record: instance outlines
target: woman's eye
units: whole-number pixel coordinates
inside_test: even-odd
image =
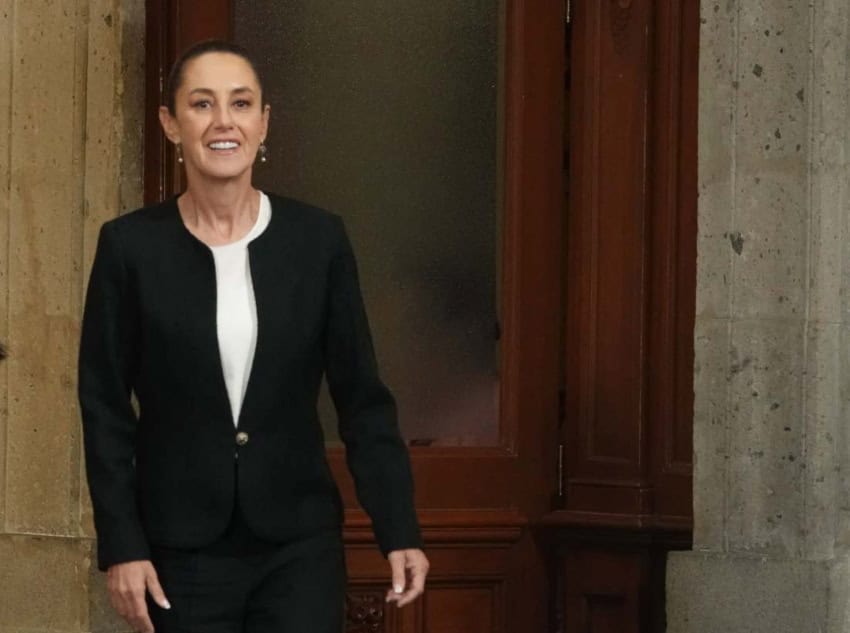
[[[248,108],[251,106],[251,102],[246,100],[237,100],[234,105],[239,108]]]

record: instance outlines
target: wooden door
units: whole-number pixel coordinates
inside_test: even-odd
[[[569,74],[568,183],[564,331],[565,400],[562,436],[564,470],[559,508],[544,518],[558,544],[556,612],[563,631],[629,633],[664,631],[664,573],[667,550],[689,547],[691,532],[693,364],[696,252],[697,95],[699,4],[697,0],[571,0]]]
[[[233,0],[149,0],[147,17],[148,105],[145,184],[148,201],[161,199],[182,187],[172,152],[159,131],[155,116],[165,73],[179,50],[208,36],[235,39],[263,58],[280,37],[299,51],[287,85],[302,86],[283,103],[273,104],[271,143],[279,143],[279,194],[305,193],[320,206],[334,195],[350,229],[358,256],[377,349],[397,371],[387,381],[412,404],[400,406],[403,429],[410,445],[417,491],[416,502],[432,567],[427,594],[415,606],[398,611],[383,608],[389,569],[374,547],[367,517],[358,509],[341,447],[329,442],[332,465],[347,505],[345,532],[350,577],[348,630],[447,633],[546,631],[551,620],[544,539],[534,528],[556,502],[562,269],[562,134],[564,46],[564,6],[550,0],[508,0],[474,5],[489,10],[482,21],[463,22],[466,3],[446,2],[442,17],[432,10],[440,3],[310,0],[282,3],[251,2],[251,11],[269,5],[268,19],[246,18],[247,5]],[[409,252],[399,252],[394,241],[370,248],[386,224],[406,237],[405,250],[424,248],[414,237],[432,232],[441,246],[463,244],[486,259],[445,256],[463,265],[433,269],[444,253],[387,274],[394,261],[408,262]],[[449,321],[463,323],[461,337],[425,324],[400,340],[394,327],[448,298],[452,301]],[[396,299],[410,292],[407,269],[423,269],[445,289],[413,308]],[[492,34],[489,63],[478,60],[482,47],[468,45],[483,32]],[[442,346],[461,360],[441,365],[427,349]],[[332,161],[339,179],[316,185],[312,179]],[[292,141],[301,131],[286,126],[323,126],[310,141]],[[493,75],[479,87],[485,108],[466,85],[481,81],[474,68]],[[494,379],[476,392],[460,371]],[[349,202],[369,193],[359,215],[346,215]],[[417,399],[424,391],[444,405],[430,408]],[[467,82],[452,80],[465,64],[473,64]],[[420,69],[409,57],[421,49],[429,51]],[[439,80],[424,87],[415,79],[430,71]],[[313,56],[325,60],[321,73],[310,75]],[[412,205],[419,213],[405,211],[406,223],[399,224],[395,211]],[[385,130],[368,106],[380,108],[387,121]],[[466,347],[471,344],[485,360],[473,363]],[[392,355],[400,347],[422,363]],[[395,182],[411,183],[408,191],[397,191]],[[310,124],[317,107],[326,114]],[[490,340],[470,343],[484,331]],[[336,43],[324,30],[337,29]],[[469,304],[490,306],[478,313]],[[439,174],[423,178],[419,169]],[[380,149],[382,161],[369,160]],[[403,125],[406,115],[417,125]],[[329,74],[334,80],[317,87]],[[480,136],[467,135],[480,126]]]

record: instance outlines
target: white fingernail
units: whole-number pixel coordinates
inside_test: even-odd
[[[163,603],[163,607],[166,609],[171,609],[171,605],[170,604],[166,599]]]
[[[395,584],[397,585],[394,585],[394,589],[395,593],[402,593],[403,591],[403,586],[399,584]]]

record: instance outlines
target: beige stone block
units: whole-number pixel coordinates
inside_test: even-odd
[[[120,207],[122,211],[135,209],[143,205],[143,176],[145,100],[145,8],[144,3],[131,0],[122,0],[119,9],[121,28],[121,46],[122,70],[119,76],[119,93],[121,101],[122,134],[119,139],[121,145],[120,192]]]
[[[87,5],[70,1],[59,2],[35,1],[16,4],[14,16],[10,155],[11,159],[9,297],[9,340],[16,353],[15,363],[9,365],[9,414],[7,428],[6,526],[11,531],[68,534],[76,533],[79,486],[77,449],[79,438],[74,381],[81,291],[82,157]]]
[[[88,275],[94,256],[99,230],[103,222],[118,215],[119,202],[122,120],[120,107],[121,73],[121,28],[118,3],[113,0],[92,0],[89,4],[89,21],[86,71],[85,168],[84,202],[85,211],[82,217],[82,270],[80,290],[81,302],[84,297]],[[79,533],[94,537],[93,517],[85,473],[84,454],[78,444],[77,469],[80,485]]]
[[[694,481],[693,485],[694,529],[693,541],[695,549],[720,551],[724,549],[725,533],[725,512],[729,451],[729,382],[730,324],[728,319],[713,319],[698,316],[696,323],[695,341],[694,392],[695,396],[693,437],[694,451]]]
[[[7,176],[10,171],[9,154],[5,151],[0,151],[0,341],[8,343],[8,304],[9,272],[9,228],[9,180]],[[4,0],[0,5],[4,10],[0,12],[0,140],[4,141],[10,138],[10,123],[12,68],[12,25],[11,0]],[[2,492],[5,488],[6,454],[8,362],[0,364],[0,532],[5,521],[5,505],[2,501]]]
[[[0,535],[0,630],[59,632],[75,633],[88,630],[88,579],[91,562],[91,541],[72,538]]]
[[[798,555],[802,552],[803,501],[803,450],[804,330],[802,322],[752,320],[733,322],[731,336],[729,432],[730,453],[726,513],[727,544],[730,550]]]

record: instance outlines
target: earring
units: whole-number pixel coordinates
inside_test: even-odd
[[[177,161],[182,164],[184,162],[182,150],[182,145],[178,142],[175,147],[177,156]]]
[[[267,162],[267,150],[266,146],[264,142],[261,142],[258,149],[259,149],[260,157],[260,162],[263,163]]]

